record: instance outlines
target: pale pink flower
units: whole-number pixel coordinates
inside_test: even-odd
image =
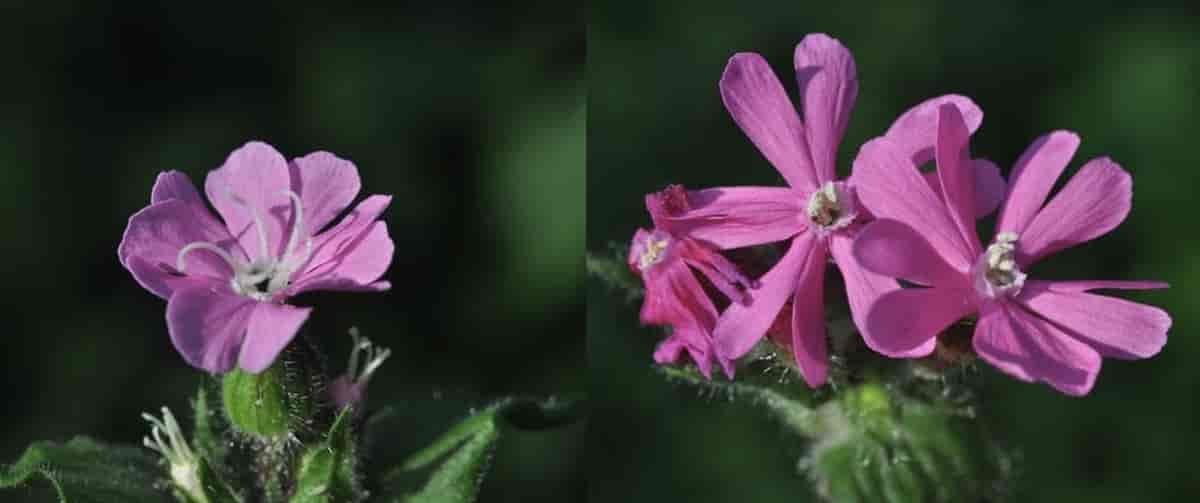
[[[1063,281],[1031,279],[1026,273],[1037,260],[1058,251],[1101,236],[1117,226],[1129,213],[1132,194],[1132,178],[1112,160],[1103,157],[1088,162],[1048,204],[1042,205],[1080,142],[1075,133],[1056,131],[1036,140],[1015,164],[1006,198],[999,213],[996,236],[986,248],[979,242],[973,219],[975,171],[968,166],[968,129],[957,107],[940,107],[936,153],[940,193],[931,189],[901,149],[885,137],[868,143],[856,163],[855,172],[864,182],[859,192],[863,204],[880,219],[864,228],[854,246],[855,257],[870,271],[925,286],[897,290],[882,295],[871,305],[863,334],[871,347],[888,356],[918,357],[930,354],[938,334],[964,316],[979,314],[973,340],[974,351],[1000,370],[1025,381],[1042,381],[1067,394],[1084,395],[1092,388],[1103,356],[1127,359],[1144,358],[1157,354],[1166,341],[1171,318],[1161,309],[1116,298],[1087,293],[1095,289],[1135,289],[1166,288],[1166,283],[1139,281]]]
[[[275,149],[265,143],[251,142],[233,152],[221,168],[210,172],[205,182],[206,196],[221,218],[215,218],[186,175],[175,171],[160,174],[152,190],[151,204],[131,217],[118,250],[119,261],[145,289],[167,300],[167,325],[173,344],[190,365],[212,372],[227,372],[236,366],[255,373],[266,369],[306,320],[311,308],[291,306],[285,302],[294,295],[313,290],[382,291],[391,286],[380,279],[391,262],[393,246],[385,224],[377,219],[390,202],[390,196],[374,195],[364,200],[335,225],[329,225],[355,199],[361,185],[355,165],[326,152],[315,152],[288,163]]]

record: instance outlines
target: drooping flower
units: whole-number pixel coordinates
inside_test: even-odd
[[[864,333],[873,348],[888,356],[915,357],[928,355],[939,332],[966,315],[979,314],[972,342],[976,354],[999,369],[1024,381],[1043,381],[1065,394],[1084,395],[1092,388],[1103,356],[1127,359],[1152,357],[1164,346],[1172,319],[1162,309],[1087,292],[1097,289],[1165,289],[1166,283],[1139,281],[1061,281],[1032,279],[1026,272],[1039,258],[1098,237],[1115,228],[1129,213],[1133,187],[1130,175],[1108,157],[1089,160],[1055,197],[1043,206],[1051,189],[1076,150],[1080,139],[1073,133],[1058,130],[1036,140],[1016,162],[1007,196],[999,213],[996,236],[985,249],[979,241],[972,218],[974,171],[967,166],[968,131],[957,108],[942,106],[939,113],[936,155],[940,194],[929,189],[911,162],[904,170],[895,167],[906,159],[888,139],[875,140],[864,147],[855,171],[868,182],[860,193],[863,203],[880,219],[864,228],[854,246],[854,254],[865,267],[876,273],[907,280],[925,287],[905,288],[882,295],[870,308]]]
[[[825,383],[828,368],[823,300],[825,266],[830,255],[843,275],[854,321],[861,322],[870,303],[881,294],[898,288],[896,281],[861,268],[850,251],[855,234],[872,216],[858,204],[856,192],[861,183],[855,176],[839,181],[835,175],[835,157],[857,95],[856,65],[851,54],[840,42],[821,33],[806,36],[796,48],[794,60],[804,114],[803,122],[781,84],[764,59],[755,53],[741,53],[731,57],[720,82],[721,96],[733,119],[787,182],[789,187],[722,187],[687,193],[689,211],[671,218],[677,233],[725,250],[792,239],[789,249],[775,267],[760,278],[760,286],[749,291],[750,302],[732,304],[722,315],[714,331],[716,352],[731,360],[746,354],[764,335],[788,300],[792,300],[791,348],[806,383],[814,387]],[[921,103],[898,118],[886,134],[915,162],[924,163],[932,157],[936,110],[940,104],[954,104],[970,119],[972,132],[982,122],[982,112],[968,98],[948,94]],[[981,215],[992,211],[1004,189],[996,167],[980,159]]]
[[[688,210],[687,192],[680,185],[671,185],[661,192],[646,195],[646,204],[655,226],[652,230],[638,229],[633,238],[628,257],[629,267],[642,278],[646,291],[640,316],[644,324],[672,326],[672,332],[658,347],[654,356],[656,363],[665,364],[677,363],[685,351],[705,376],[711,377],[711,364],[715,359],[729,377],[733,375],[732,363],[712,351],[712,331],[718,319],[717,307],[693,272],[700,271],[711,285],[735,303],[746,301],[743,290],[753,284],[728,260],[710,247],[690,238],[676,234],[672,217]]]
[[[152,190],[151,204],[131,217],[118,250],[119,261],[144,288],[168,301],[166,318],[171,341],[189,364],[217,374],[238,367],[256,374],[267,368],[294,336],[312,309],[287,305],[288,298],[312,290],[385,291],[391,284],[380,280],[392,260],[393,246],[385,224],[377,219],[390,202],[390,196],[374,195],[362,201],[336,225],[328,226],[356,197],[361,185],[355,165],[326,152],[315,152],[289,162],[266,143],[252,142],[234,151],[220,168],[209,173],[205,182],[206,196],[222,219],[214,217],[187,176],[174,170],[160,174]]]
[[[360,336],[357,327],[352,327],[349,332],[353,340],[353,344],[346,372],[332,381],[329,387],[330,397],[336,408],[340,409],[347,406],[354,406],[361,410],[366,398],[366,388],[371,377],[391,354],[390,349],[380,347],[373,344],[369,339]],[[361,369],[358,365],[362,362]]]

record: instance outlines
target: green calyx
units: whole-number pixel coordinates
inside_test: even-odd
[[[285,438],[289,432],[289,394],[286,388],[286,378],[282,365],[277,364],[258,374],[253,374],[237,369],[223,376],[222,381],[222,395],[225,412],[230,425],[239,432],[266,439]]]

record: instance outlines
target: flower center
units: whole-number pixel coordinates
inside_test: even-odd
[[[995,240],[979,258],[973,268],[976,291],[989,298],[994,298],[1004,295],[1012,296],[1018,294],[1024,283],[1026,276],[1018,267],[1015,261],[1015,244],[1018,239],[1017,234],[1010,232],[1003,232],[998,234]]]
[[[638,265],[639,269],[644,271],[650,267],[663,261],[667,254],[666,252],[670,244],[670,238],[656,233],[648,236],[643,240],[640,252],[638,255]]]
[[[213,253],[225,261],[233,271],[233,276],[230,281],[231,288],[238,294],[260,301],[268,301],[274,298],[277,293],[289,285],[291,276],[309,260],[312,250],[312,238],[306,238],[303,251],[297,250],[303,227],[303,210],[301,198],[289,189],[281,192],[290,199],[293,205],[293,223],[290,236],[285,248],[278,257],[270,255],[265,226],[259,212],[240,197],[230,192],[229,196],[231,200],[248,211],[254,224],[258,238],[260,252],[258,257],[247,263],[235,257],[227,251],[210,242],[193,242],[183,247],[178,253],[176,267],[180,273],[184,272],[186,264],[184,259],[188,253],[197,250],[204,250]]]
[[[852,196],[843,183],[830,181],[824,184],[810,196],[806,209],[806,213],[810,220],[817,225],[818,229],[823,232],[828,232],[844,228],[854,220],[857,214]]]

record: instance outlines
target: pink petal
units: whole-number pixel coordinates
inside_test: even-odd
[[[844,135],[858,92],[855,61],[849,50],[838,41],[824,34],[809,34],[799,43],[794,52],[794,64],[803,104],[805,131],[818,184],[834,180],[837,149]]]
[[[980,126],[983,116],[981,109],[968,97],[956,95],[943,95],[925,101],[910,109],[895,120],[885,135],[895,144],[902,154],[911,158],[915,166],[920,166],[934,159],[935,155],[934,148],[937,135],[939,108],[944,104],[951,104],[958,108],[970,133],[974,133]]]
[[[135,255],[129,257],[125,265],[139,285],[162,299],[168,299],[177,290],[190,287],[213,286],[228,284],[228,280],[221,280],[204,276],[181,275],[171,266],[161,263],[155,264]]]
[[[294,295],[304,291],[336,289],[343,290],[372,291],[378,288],[371,286],[387,271],[393,256],[394,244],[390,237],[385,223],[381,221],[374,223],[367,232],[358,235],[330,249],[338,251],[335,255],[326,257],[322,255],[320,264],[307,269],[295,279],[287,294]],[[309,264],[318,264],[316,259]]]
[[[936,148],[937,173],[939,177],[942,195],[951,218],[961,234],[963,242],[969,244],[971,255],[979,255],[982,251],[975,228],[975,219],[976,207],[975,200],[976,184],[974,179],[975,169],[970,160],[968,145],[970,134],[957,108],[951,104],[943,104],[939,110],[938,137]]]
[[[760,55],[752,53],[738,53],[730,59],[721,78],[720,87],[723,102],[733,119],[767,159],[783,176],[791,187],[806,191],[814,190],[818,184],[804,134],[804,128],[794,107],[781,84],[768,64]]]
[[[997,165],[987,159],[972,159],[972,164],[975,170],[974,178],[975,186],[975,208],[974,212],[975,218],[983,218],[996,210],[1005,198],[1006,184]]]
[[[1018,249],[1023,258],[1022,263],[1026,265],[1061,250],[1096,238],[1110,231],[1122,222],[1130,212],[1132,195],[1132,180],[1129,174],[1108,158],[1100,158],[1088,162],[1080,170],[1052,200],[1038,213],[1019,236]]]
[[[854,257],[853,248],[856,236],[844,232],[832,234],[830,241],[830,251],[842,275],[853,320],[860,331],[865,330],[867,317],[870,307],[881,295],[899,288],[898,283],[890,277],[872,272],[865,267]]]
[[[318,151],[293,160],[289,165],[292,190],[299,195],[303,203],[303,212],[305,235],[311,236],[316,234],[352,203],[360,189],[360,179],[355,165],[328,152]]]
[[[1157,354],[1167,341],[1167,333],[1172,323],[1170,316],[1162,309],[1114,297],[1071,291],[1080,287],[1075,281],[1056,288],[1058,282],[1030,280],[1026,282],[1017,300],[1042,317],[1068,330],[1074,337],[1084,340],[1105,356],[1127,359],[1146,358]]]
[[[334,226],[312,238],[313,251],[306,267],[302,269],[303,273],[292,279],[294,283],[311,274],[326,273],[336,267],[339,260],[357,246],[367,233],[372,230],[379,217],[390,204],[391,196],[372,195],[359,203],[353,210]]]
[[[852,246],[854,259],[866,269],[880,275],[907,280],[915,283],[950,288],[967,288],[970,284],[967,271],[958,270],[947,264],[925,239],[904,223],[889,219],[881,219],[868,224],[859,233]]]
[[[661,219],[670,232],[679,236],[687,236],[710,244],[721,249],[738,248],[786,240],[805,229],[800,197],[793,189],[778,187],[722,187],[688,192],[690,209],[678,216],[665,215]]]
[[[714,344],[717,355],[731,360],[736,359],[748,352],[764,336],[785,303],[795,290],[800,277],[808,269],[824,266],[825,251],[820,242],[810,232],[795,237],[786,254],[759,281],[759,287],[748,291],[750,301],[749,305],[735,303],[730,305],[720,317],[713,332]]]
[[[974,169],[974,182],[975,186],[974,199],[974,218],[981,219],[995,211],[1003,201],[1006,189],[1006,184],[996,164],[986,159],[972,159],[970,162]],[[937,196],[939,198],[943,198],[939,174],[936,170],[921,173],[923,177]]]
[[[977,354],[994,366],[1004,372],[1026,382],[1041,381],[1068,395],[1080,396],[1089,392],[1100,369],[1102,359],[1096,351],[1068,335],[1053,325],[1026,312],[1020,306],[1004,306],[997,303],[988,303],[984,308],[977,325],[973,339],[973,345]]]
[[[797,365],[803,378],[810,387],[817,388],[826,382],[828,371],[828,360],[823,298],[824,282],[824,257],[814,253],[802,270],[797,282],[794,296],[791,329],[791,348]]]
[[[189,364],[212,373],[224,373],[233,369],[251,316],[257,303],[251,299],[237,295],[226,285],[198,286],[179,289],[169,298],[166,314],[169,335],[175,347]]]
[[[679,363],[682,352],[686,351],[693,362],[705,377],[711,378],[712,360],[709,347],[709,343],[701,332],[694,327],[679,327],[674,330],[671,335],[660,344],[653,355],[656,363],[666,365]]]
[[[208,198],[221,216],[230,232],[237,238],[242,247],[250,257],[257,258],[263,254],[257,229],[252,216],[252,211],[257,213],[263,223],[267,239],[267,253],[277,258],[290,236],[289,224],[293,213],[291,201],[283,192],[291,189],[289,169],[285,158],[271,146],[260,142],[250,142],[231,153],[222,167],[209,173],[205,182],[205,190]]]
[[[854,162],[853,185],[862,203],[875,217],[899,220],[911,227],[924,237],[943,258],[956,269],[967,270],[976,257],[947,213],[945,205],[924,180],[909,158],[901,155],[888,138],[876,138],[863,146]]]
[[[1054,184],[1073,156],[1080,142],[1079,137],[1074,133],[1066,131],[1055,131],[1039,138],[1029,146],[1016,163],[1010,176],[1007,197],[998,217],[996,233],[1013,232],[1021,235],[1043,204]]]
[[[867,318],[867,329],[863,334],[864,340],[870,348],[886,356],[906,358],[927,356],[933,351],[937,336],[952,324],[975,309],[974,292],[966,289],[931,287],[933,288],[904,288],[884,294],[871,306]]]
[[[129,268],[128,263],[131,257],[138,257],[152,267],[140,269],[143,286],[154,291],[147,283],[162,283],[166,279],[159,277],[149,277],[156,268],[164,274],[175,274],[179,251],[188,244],[195,242],[211,242],[240,259],[242,252],[226,229],[216,223],[215,219],[207,220],[196,217],[197,213],[192,205],[181,199],[168,199],[147,207],[131,216],[118,249],[118,256],[122,264]],[[233,271],[221,257],[207,250],[194,250],[185,257],[185,273],[190,276],[229,279]]]
[[[239,367],[253,374],[260,373],[271,365],[279,354],[294,337],[311,312],[311,308],[300,308],[282,304],[266,303],[257,303],[253,313],[250,317],[238,361]]]
[[[160,173],[157,177],[152,189],[151,204],[173,199],[179,199],[191,204],[195,204],[203,208],[206,205],[187,175],[181,172],[172,170]]]

